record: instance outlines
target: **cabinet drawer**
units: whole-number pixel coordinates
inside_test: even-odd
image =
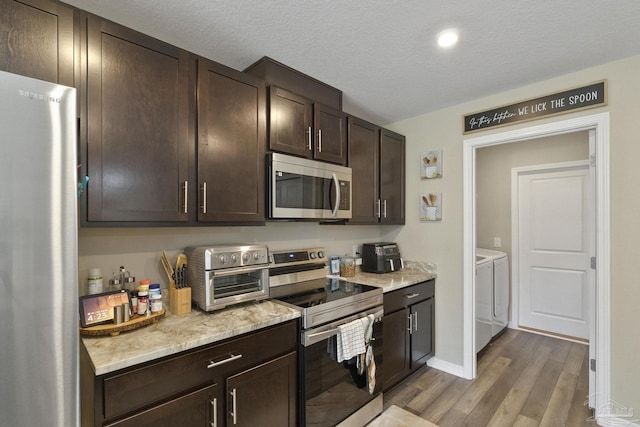
[[[256,332],[219,344],[188,352],[162,361],[149,363],[135,369],[109,376],[104,379],[104,415],[106,419],[125,414],[171,397],[178,393],[210,383],[223,377],[256,365],[277,356],[291,351],[296,348],[297,328],[294,321],[265,330]]]
[[[433,298],[435,291],[435,280],[431,278],[431,280],[413,285],[394,291],[384,294],[384,309],[385,313],[390,313],[407,307],[411,305],[429,298]]]

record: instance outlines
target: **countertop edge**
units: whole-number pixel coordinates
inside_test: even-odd
[[[302,313],[273,300],[265,300],[258,303],[248,303],[211,313],[205,313],[195,310],[188,314],[177,316],[168,313],[166,317],[155,324],[137,330],[124,333],[114,337],[81,337],[81,342],[85,347],[95,375],[99,376],[189,350],[216,343],[251,332],[299,318]],[[229,329],[228,324],[239,324]]]

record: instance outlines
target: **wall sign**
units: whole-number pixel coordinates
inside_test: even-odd
[[[607,81],[603,80],[585,86],[579,87],[548,95],[523,101],[513,104],[494,108],[490,110],[478,112],[463,116],[463,130],[465,134],[499,126],[507,125],[579,110],[607,105]]]

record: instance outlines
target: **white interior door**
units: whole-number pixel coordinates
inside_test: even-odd
[[[590,219],[589,167],[587,161],[580,164],[573,163],[563,166],[550,166],[544,169],[518,174],[518,198],[517,203],[518,225],[518,240],[519,326],[577,338],[585,341],[589,339],[590,298],[591,286],[590,260],[592,248],[590,242]]]

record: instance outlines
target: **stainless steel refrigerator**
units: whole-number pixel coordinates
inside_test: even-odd
[[[76,139],[76,89],[24,77],[0,71],[0,389],[0,427],[33,426],[79,426],[78,317]]]

